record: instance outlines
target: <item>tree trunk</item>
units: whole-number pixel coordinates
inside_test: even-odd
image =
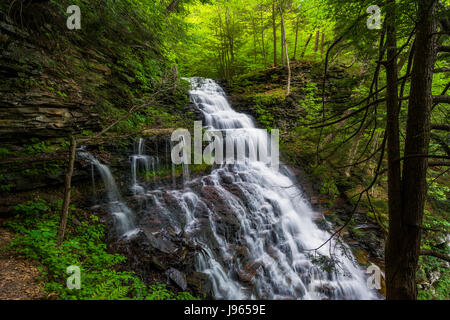
[[[291,79],[291,71],[289,57],[287,45],[286,35],[285,30],[285,26],[282,8],[280,4],[279,3],[279,7],[281,19],[281,24],[283,37],[282,41],[284,42],[284,46],[285,52],[286,62],[288,70],[288,79],[286,96],[288,96],[290,93]]]
[[[302,58],[304,57],[308,46],[312,38],[313,34],[311,32],[306,42],[301,56]]]
[[[401,171],[400,160],[399,123],[398,92],[397,50],[396,27],[395,28],[396,19],[395,0],[389,0],[386,16],[386,35],[387,57],[386,70],[387,92],[386,100],[387,116],[386,130],[387,136],[388,170],[388,189],[389,221],[389,231],[385,249],[387,286],[391,286],[396,273],[392,267],[396,259],[401,258],[401,251],[399,251],[398,242],[396,238],[400,232],[401,226],[402,203],[401,196]]]
[[[297,48],[298,42],[298,38],[299,22],[299,18],[297,18],[296,25],[295,42],[294,49],[293,60],[296,60]]]
[[[252,21],[253,31],[253,35],[254,53],[254,62],[256,66],[257,60],[257,30],[255,20],[253,16],[251,17]]]
[[[280,24],[281,48],[280,54],[281,58],[281,63],[284,67],[286,63],[285,58],[285,43],[284,39],[285,39],[283,23],[284,22],[280,23]]]
[[[262,49],[264,60],[264,65],[266,68],[267,64],[267,58],[265,46],[264,35],[264,22],[263,11],[261,11],[261,35]]]
[[[323,57],[324,50],[325,36],[325,35],[322,31],[321,44],[321,56]]]
[[[317,52],[318,50],[319,44],[320,30],[317,30],[316,33],[315,43],[314,52]]]
[[[70,203],[71,181],[74,169],[75,158],[76,152],[76,141],[75,137],[71,137],[70,149],[69,158],[69,162],[67,171],[65,179],[65,184],[64,197],[60,222],[60,226],[58,231],[57,244],[58,248],[61,245],[64,239],[64,236],[67,223],[68,213]]]
[[[273,32],[273,40],[274,56],[274,67],[278,66],[277,65],[277,43],[276,24],[276,13],[275,4],[275,0],[274,0],[272,6],[272,14]]]
[[[408,113],[405,146],[402,185],[401,212],[395,212],[390,221],[390,226],[386,256],[387,298],[391,300],[413,300],[417,298],[416,276],[419,254],[422,223],[426,192],[426,176],[428,161],[426,157],[418,157],[413,155],[427,155],[430,137],[430,117],[432,102],[432,95],[431,91],[433,70],[436,54],[436,43],[434,15],[436,0],[418,0],[418,19],[416,35],[416,46],[422,49],[415,51],[411,80],[411,84]]]

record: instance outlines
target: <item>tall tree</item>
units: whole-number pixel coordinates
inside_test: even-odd
[[[286,95],[289,95],[290,93],[291,79],[291,70],[289,58],[287,43],[286,37],[285,26],[283,11],[281,4],[279,2],[279,7],[281,19],[281,23],[283,39],[282,40],[284,43],[284,48],[285,50],[284,55],[285,55],[288,72],[288,78]]]
[[[312,38],[313,34],[314,33],[310,33],[307,39],[304,47],[302,53],[301,57],[303,58],[304,57],[308,46]]]
[[[399,221],[401,221],[402,208],[401,193],[401,175],[400,160],[399,119],[398,94],[397,46],[396,29],[396,8],[395,0],[389,0],[387,4],[386,25],[386,44],[387,48],[386,77],[387,86],[386,99],[386,117],[387,121],[386,126],[387,142],[388,164],[388,187],[389,221],[389,229],[388,240],[386,244],[386,273],[389,284],[396,273],[390,267],[392,258],[398,257],[398,248],[394,245],[396,242],[394,238],[400,227]]]
[[[281,64],[284,66],[286,64],[285,55],[285,32],[283,24],[283,23],[284,22],[280,23],[280,35],[281,37],[280,42],[280,50]],[[279,3],[279,7],[281,6]]]
[[[325,40],[325,34],[326,33],[322,32],[321,41],[321,56],[323,57],[324,50]]]
[[[276,21],[276,11],[275,0],[273,0],[272,7],[272,16],[273,34],[273,47],[274,53],[273,55],[274,61],[273,63],[274,67],[277,66],[277,40]]]
[[[294,49],[293,60],[296,60],[297,49],[298,43],[298,33],[299,29],[300,17],[297,17],[295,28],[295,36]]]
[[[428,167],[428,155],[430,136],[430,116],[432,105],[432,86],[433,72],[437,48],[436,43],[435,0],[418,0],[416,34],[416,46],[421,50],[415,50],[411,78],[411,83],[406,130],[405,149],[403,159],[404,163],[401,180],[401,186],[397,186],[400,164],[400,158],[389,160],[390,171],[395,170],[390,178],[396,184],[389,194],[389,233],[386,250],[387,299],[403,299],[413,300],[417,298],[416,272],[418,264],[425,198],[427,192],[426,175]],[[388,34],[388,39],[393,36]],[[401,187],[401,195],[398,194]]]
[[[319,47],[319,46],[320,30],[317,30],[316,33],[315,39],[315,43],[314,52],[317,52]]]
[[[267,64],[267,56],[265,46],[265,37],[264,32],[265,28],[264,23],[264,16],[262,8],[260,13],[261,19],[261,38],[262,50],[264,61],[264,65],[266,68]]]

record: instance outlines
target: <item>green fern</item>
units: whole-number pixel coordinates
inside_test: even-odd
[[[127,296],[130,290],[130,286],[125,286],[119,285],[112,280],[108,280],[101,283],[95,288],[94,293],[92,297],[93,300],[119,300],[127,298]]]

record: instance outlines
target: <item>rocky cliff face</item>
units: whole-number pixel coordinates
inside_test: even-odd
[[[51,187],[63,183],[65,152],[57,152],[69,134],[100,128],[99,107],[93,93],[105,87],[110,81],[111,71],[106,65],[106,60],[93,50],[79,47],[70,42],[60,25],[63,22],[53,10],[46,6],[33,7],[45,13],[42,21],[32,26],[24,26],[14,21],[4,12],[0,11],[0,143],[3,151],[0,155],[0,190],[3,194],[0,206],[0,211],[8,211],[9,206],[16,203],[17,192],[43,187]],[[75,176],[83,175],[80,171]],[[85,60],[90,62],[88,67]]]
[[[116,44],[117,50],[102,45],[110,42],[111,35],[102,35],[96,38],[80,31],[69,31],[66,26],[66,17],[49,3],[29,2],[22,12],[11,12],[8,7],[0,3],[0,195],[0,213],[9,211],[10,206],[20,202],[21,192],[30,192],[38,188],[45,189],[60,188],[63,184],[67,155],[68,137],[72,134],[91,135],[110,123],[136,102],[136,98],[141,98],[151,90],[143,90],[132,69],[121,60],[120,46],[127,47],[127,42],[117,38]],[[125,134],[123,141],[100,141],[93,148],[98,150],[98,145],[102,144],[101,148],[116,154],[116,157],[110,155],[108,164],[123,161],[123,154],[128,154],[135,138]],[[160,103],[162,110],[170,113],[171,120],[178,111],[187,120],[187,110],[178,110],[176,104],[187,97],[174,97],[175,93],[165,95]],[[77,163],[74,175],[74,182],[90,180],[90,170]],[[157,134],[149,133],[154,136],[155,144],[165,143],[167,135],[160,139]],[[157,128],[161,126],[156,113],[154,121]],[[131,58],[139,59],[139,51]]]
[[[66,47],[62,48],[57,39],[52,38],[56,32],[50,24],[41,25],[40,30],[29,30],[22,28],[11,20],[5,13],[0,12],[0,76],[2,80],[0,84],[0,143],[9,146],[19,145],[26,142],[31,137],[46,138],[65,137],[70,133],[99,128],[99,119],[96,110],[96,103],[91,94],[96,90],[100,90],[110,81],[111,71],[106,65],[106,60],[97,53],[88,49],[83,49],[66,42]],[[86,60],[90,61],[89,66],[85,66]]]

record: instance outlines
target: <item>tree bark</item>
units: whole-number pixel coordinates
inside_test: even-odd
[[[421,252],[420,250],[420,255],[425,256],[432,256],[448,262],[450,262],[450,257],[446,255],[435,251],[429,250],[422,250]]]
[[[291,71],[289,57],[287,43],[286,35],[285,30],[285,26],[283,12],[281,5],[280,3],[279,6],[279,7],[281,19],[282,32],[283,38],[282,40],[284,43],[285,54],[286,62],[288,70],[288,79],[286,95],[287,97],[290,93],[291,79]]]
[[[298,42],[298,38],[299,22],[299,18],[297,18],[296,25],[295,42],[294,49],[293,60],[296,60],[297,48]]]
[[[75,137],[71,137],[68,169],[65,178],[65,182],[64,197],[60,222],[60,226],[58,231],[57,244],[58,248],[63,242],[67,223],[68,213],[70,202],[71,185],[71,181],[74,169],[75,158],[76,152],[76,145],[77,145]]]
[[[314,52],[317,52],[319,47],[319,46],[320,30],[317,30],[316,33],[315,43]]]
[[[440,95],[438,96],[433,96],[432,98],[434,103],[445,103],[450,104],[450,96]]]
[[[450,125],[442,124],[431,124],[431,130],[437,130],[446,131],[450,131]]]
[[[254,62],[256,66],[257,60],[257,30],[255,20],[253,16],[251,17],[253,29],[253,36],[254,54]]]
[[[321,43],[321,55],[323,58],[324,49],[325,37],[325,33],[322,32]]]
[[[306,42],[301,56],[302,58],[304,57],[308,46],[310,42],[313,35],[314,34],[310,33],[308,38]]]
[[[267,58],[265,46],[264,35],[264,22],[263,11],[261,11],[261,35],[262,49],[264,60],[264,65],[266,68],[267,64]]]
[[[277,43],[276,24],[276,13],[275,4],[275,0],[274,0],[272,6],[272,15],[273,33],[273,43],[274,55],[273,53],[274,61],[274,67],[278,66],[277,65]]]
[[[285,39],[283,21],[280,24],[281,48],[280,54],[281,58],[281,63],[284,67],[286,63],[285,56]]]
[[[431,91],[434,65],[437,53],[436,38],[436,24],[434,18],[436,0],[418,0],[418,19],[416,35],[416,46],[421,49],[415,51],[411,80],[411,85],[409,102],[405,144],[402,184],[402,212],[395,215],[395,228],[390,231],[388,258],[386,262],[387,290],[387,299],[406,300],[415,300],[417,296],[416,273],[418,263],[425,198],[427,190],[426,176],[428,165],[428,158],[411,156],[419,154],[428,154],[430,138],[430,114],[433,101]]]
[[[401,222],[402,216],[401,163],[397,160],[400,158],[399,123],[398,92],[397,48],[396,27],[396,15],[395,0],[389,0],[387,4],[386,23],[386,31],[387,61],[386,65],[387,94],[386,98],[387,118],[386,128],[387,138],[388,168],[388,185],[389,227],[388,238],[386,242],[385,253],[387,289],[387,299],[393,299],[390,292],[396,279],[396,274],[395,267],[402,258],[402,252],[398,237],[401,233],[402,226]]]

